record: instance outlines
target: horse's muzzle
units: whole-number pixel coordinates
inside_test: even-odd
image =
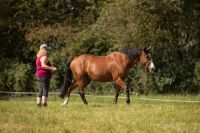
[[[152,72],[155,70],[155,66],[153,62],[151,62],[148,68],[149,68],[149,71]]]

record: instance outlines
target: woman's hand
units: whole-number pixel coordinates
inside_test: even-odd
[[[52,67],[52,72],[58,71],[57,70],[57,68],[56,67]]]

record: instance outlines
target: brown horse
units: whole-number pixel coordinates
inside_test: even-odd
[[[89,83],[92,80],[99,82],[114,82],[116,85],[116,93],[114,101],[114,103],[117,103],[118,98],[120,90],[125,89],[126,91],[126,100],[127,104],[130,104],[129,91],[124,81],[128,75],[129,69],[135,64],[139,62],[149,69],[150,73],[155,67],[149,51],[150,48],[145,48],[143,49],[126,49],[119,52],[113,52],[106,56],[97,56],[85,54],[74,58],[67,63],[66,66],[64,82],[60,96],[63,98],[65,97],[64,103],[61,105],[66,105],[68,102],[70,95],[71,92],[74,88],[79,87],[79,93],[81,97],[84,104],[88,104],[86,98],[85,99],[84,89]],[[73,83],[72,79],[74,79]]]

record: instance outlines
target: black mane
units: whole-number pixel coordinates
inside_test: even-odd
[[[129,48],[124,48],[126,49],[121,49],[123,50],[119,51],[127,55],[129,59],[129,60],[135,55],[141,54],[140,53],[142,49],[136,48],[131,48],[133,49]]]

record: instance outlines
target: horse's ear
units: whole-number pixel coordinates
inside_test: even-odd
[[[147,48],[145,46],[144,51],[146,53],[148,53],[151,48],[151,46]]]
[[[147,47],[148,52],[151,48],[151,44],[148,49]]]
[[[146,47],[143,49],[145,53],[149,51],[148,50]]]

